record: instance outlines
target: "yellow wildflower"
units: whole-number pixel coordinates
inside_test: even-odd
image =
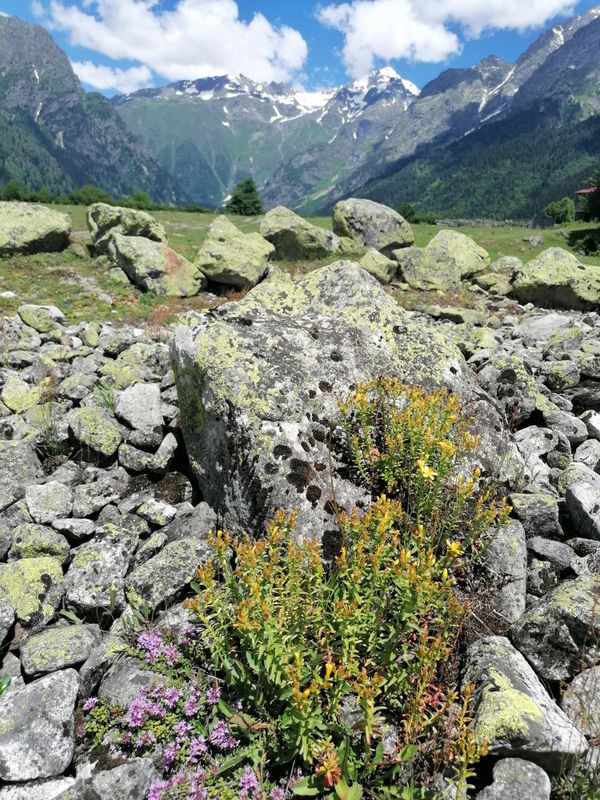
[[[458,557],[463,553],[463,549],[459,541],[451,541],[446,538],[446,543],[448,554],[454,557]]]
[[[424,456],[418,459],[417,465],[421,474],[424,479],[431,482],[436,478],[437,472],[427,465],[426,460]]]
[[[448,440],[442,440],[438,442],[438,446],[440,450],[444,456],[451,457],[455,454],[457,449],[455,444]]]

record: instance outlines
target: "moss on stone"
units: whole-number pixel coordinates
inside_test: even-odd
[[[5,564],[0,570],[0,598],[5,599],[15,610],[17,618],[25,624],[35,621],[47,621],[53,617],[56,609],[56,603],[62,595],[63,577],[61,563],[58,559],[46,556],[37,558],[23,559]]]

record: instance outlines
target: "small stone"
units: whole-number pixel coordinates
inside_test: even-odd
[[[109,504],[117,502],[120,498],[120,489],[119,482],[114,479],[111,475],[101,475],[98,479],[89,483],[81,484],[75,487],[73,497],[73,513],[75,517],[85,517],[92,516],[96,514]]]
[[[126,539],[122,541],[109,537],[99,539],[94,539],[76,549],[73,554],[73,559],[65,577],[66,597],[68,604],[84,614],[91,614],[111,608],[120,609],[125,604],[123,591],[124,581],[133,553],[130,548],[131,543]]]
[[[128,707],[140,694],[143,690],[157,683],[165,683],[164,675],[144,669],[140,660],[128,657],[118,660],[108,671],[102,680],[98,694],[109,703],[118,705],[124,708]]]
[[[16,785],[10,786],[0,789],[0,800],[61,800],[63,793],[71,788],[75,786],[75,778],[63,777],[62,778],[26,783],[21,786]]]
[[[13,532],[13,541],[8,555],[11,560],[34,558],[41,556],[50,556],[58,559],[62,565],[69,560],[70,548],[66,538],[49,527],[32,523],[25,523],[16,527]]]
[[[15,620],[15,609],[7,600],[3,599],[0,602],[0,646],[3,644],[8,635],[11,630]]]
[[[67,419],[71,433],[78,443],[84,448],[89,448],[93,453],[109,458],[115,454],[122,439],[121,433],[113,422],[96,409],[90,408],[82,408],[69,412]]]
[[[102,637],[102,633],[98,625],[78,625],[63,625],[50,627],[28,637],[22,644],[20,650],[23,669],[28,676],[35,676],[82,664],[99,643]]]
[[[527,581],[527,590],[529,594],[535,597],[542,597],[557,586],[559,582],[559,569],[549,561],[532,558],[528,568]]]
[[[569,568],[573,559],[576,554],[567,544],[551,540],[537,536],[530,538],[527,542],[527,549],[543,559],[550,562],[554,566],[560,570],[563,571]]]
[[[562,583],[546,595],[528,610],[512,628],[510,632],[511,640],[532,665],[540,676],[547,681],[560,681],[569,679],[586,666],[593,665],[600,657],[600,620],[596,614],[598,585],[597,576],[582,576]]]
[[[162,550],[143,564],[135,568],[127,578],[127,587],[136,591],[148,604],[153,611],[163,603],[175,600],[180,592],[185,589],[196,574],[198,568],[210,558],[211,550],[207,543],[188,536],[170,543]]]
[[[600,734],[600,667],[596,666],[586,670],[575,676],[564,692],[561,699],[561,707],[573,724],[587,736],[595,740]]]
[[[9,603],[15,610],[17,619],[25,625],[30,626],[47,623],[54,617],[64,594],[64,582],[60,559],[45,556],[44,557],[20,559],[0,566],[0,599]]]
[[[144,519],[150,523],[158,526],[163,527],[173,520],[177,514],[177,509],[173,506],[154,499],[149,499],[138,508],[137,513]]]
[[[41,524],[50,524],[57,518],[70,516],[73,503],[73,494],[71,488],[56,481],[50,481],[45,484],[30,486],[25,490],[25,502],[34,521]]]
[[[551,788],[551,783],[547,773],[533,762],[515,758],[500,759],[494,766],[493,773],[493,783],[477,794],[476,800],[550,800]]]
[[[573,472],[574,480],[567,485],[565,498],[566,504],[576,535],[591,539],[600,540],[600,476],[583,465],[579,465],[578,473]]]
[[[53,527],[57,530],[65,534],[71,540],[78,542],[89,537],[93,534],[95,528],[95,524],[92,520],[68,518],[69,519],[58,519],[53,522]]]
[[[115,410],[117,418],[125,422],[132,428],[147,433],[153,433],[157,428],[161,433],[163,420],[161,410],[161,398],[159,385],[155,383],[137,383],[125,389],[119,394]]]
[[[463,683],[472,683],[475,688],[473,709],[475,734],[479,740],[488,742],[490,754],[496,756],[516,756],[533,761],[549,771],[558,772],[563,758],[584,754],[588,746],[585,739],[551,698],[526,660],[505,637],[485,637],[469,648]]]
[[[20,782],[60,776],[70,766],[74,751],[74,708],[79,686],[76,670],[68,669],[41,678],[7,695],[0,704],[0,776],[2,780]]]
[[[57,327],[57,323],[64,322],[64,315],[60,310],[54,306],[47,306],[30,304],[26,304],[19,307],[17,312],[24,323],[35,330],[40,333],[47,333],[52,331]]]
[[[496,530],[487,550],[485,558],[487,568],[492,574],[490,592],[493,598],[492,603],[495,612],[510,624],[518,620],[526,608],[527,552],[523,525],[515,519]]]
[[[583,463],[595,472],[600,472],[600,441],[591,438],[579,445],[574,455],[574,460]]]
[[[562,539],[564,535],[559,519],[559,507],[556,498],[548,493],[537,492],[532,494],[515,493],[510,496],[510,501],[514,514],[523,524],[527,538],[538,535],[545,538]]]
[[[38,404],[42,396],[43,391],[42,387],[35,386],[33,387],[16,375],[11,375],[6,378],[0,394],[1,400],[7,408],[16,413],[20,413]]]
[[[577,445],[585,441],[588,437],[587,427],[584,422],[573,414],[564,411],[556,410],[554,411],[543,412],[545,424],[551,429],[566,436],[572,446]]]
[[[556,361],[551,363],[547,371],[546,378],[546,382],[549,388],[555,391],[560,391],[577,386],[579,384],[581,377],[580,371],[576,362],[564,360],[565,361]]]
[[[586,425],[590,437],[600,441],[600,412],[588,410],[581,415],[581,419]]]
[[[151,785],[158,776],[151,760],[138,758],[127,762],[112,769],[99,771],[86,779],[78,780],[72,788],[59,796],[56,800],[111,800],[145,800]]]

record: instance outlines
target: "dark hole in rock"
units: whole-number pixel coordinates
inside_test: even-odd
[[[265,465],[265,472],[270,475],[274,475],[278,473],[279,471],[279,467],[275,464],[274,464],[270,462]]]
[[[308,394],[311,399],[313,399],[316,397],[317,393],[315,390],[312,389],[308,391]]]
[[[319,389],[324,393],[331,393],[333,387],[330,383],[325,381],[321,381],[319,384]]]
[[[343,358],[342,354],[338,351],[334,350],[330,355],[330,359],[335,362],[342,362]]]
[[[301,444],[302,447],[305,452],[309,452],[310,450],[310,446],[308,442],[303,441]]]
[[[289,459],[293,452],[291,448],[286,445],[279,444],[274,447],[273,451],[274,455],[278,458]]]

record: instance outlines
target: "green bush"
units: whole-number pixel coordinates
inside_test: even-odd
[[[553,219],[556,224],[563,224],[574,220],[575,216],[575,203],[573,199],[569,197],[563,197],[561,200],[555,201],[549,204],[543,209],[543,216]]]

